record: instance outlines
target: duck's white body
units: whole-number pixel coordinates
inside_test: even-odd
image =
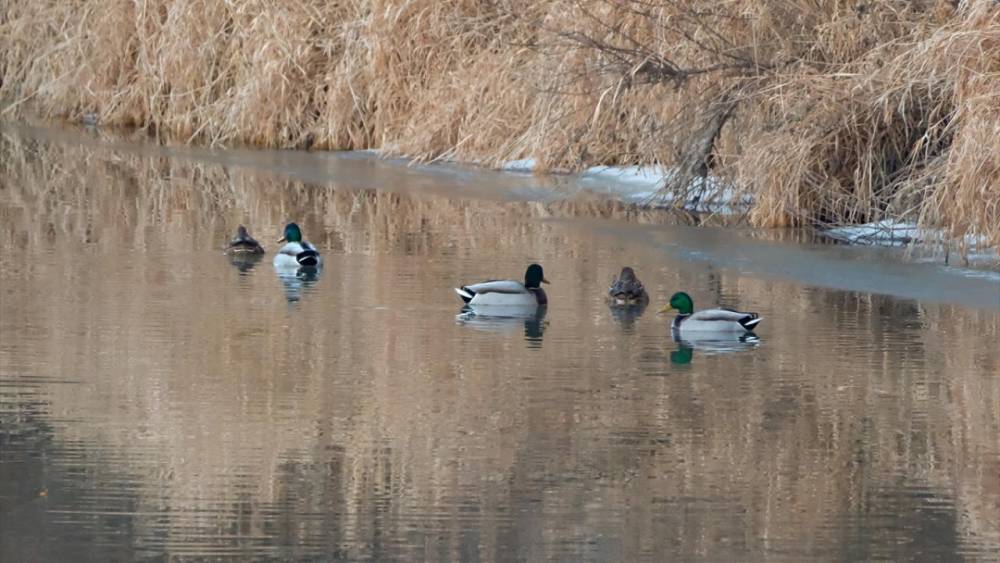
[[[737,311],[728,309],[708,309],[699,311],[686,315],[680,314],[675,317],[672,326],[674,333],[682,338],[689,334],[696,337],[711,333],[722,334],[743,334],[752,332],[755,326],[764,319],[755,313]]]
[[[528,307],[547,304],[547,297],[541,288],[527,288],[523,283],[512,280],[493,280],[464,286],[460,288],[455,288],[456,293],[470,306],[505,306]]]
[[[322,266],[322,259],[315,247],[309,243],[304,241],[302,242],[287,242],[278,252],[274,258],[273,263],[276,268],[287,269],[296,269],[302,267],[309,267],[318,268]]]

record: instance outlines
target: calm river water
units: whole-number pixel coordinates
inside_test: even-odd
[[[1000,553],[1000,283],[995,275],[967,275],[878,251],[843,248],[768,232],[684,226],[666,212],[641,211],[579,194],[566,197],[556,179],[401,167],[365,156],[169,149],[7,126],[0,137],[0,561],[125,561],[138,559],[620,561],[988,560]],[[697,306],[729,305],[764,315],[757,343],[683,346],[672,341],[660,305],[678,288],[691,292]],[[532,260],[544,264],[551,303],[544,314],[499,318],[463,316],[453,286],[497,276],[521,277]],[[273,252],[281,226],[295,219],[326,257],[318,279],[280,278],[269,263],[232,264],[219,249],[241,222]],[[613,311],[602,301],[609,282],[623,265],[633,265],[653,296],[646,311]]]

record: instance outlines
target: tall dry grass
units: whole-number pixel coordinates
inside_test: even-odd
[[[571,170],[594,164],[675,164],[679,172],[665,188],[684,193],[709,173],[727,179],[756,201],[750,217],[758,225],[855,223],[893,217],[945,228],[950,236],[976,235],[1000,245],[1000,78],[1000,5],[991,0],[893,0],[882,2],[831,0],[668,1],[556,0],[547,1],[394,0],[276,3],[255,1],[41,2],[10,0],[0,11],[0,92],[5,117],[32,110],[47,116],[136,126],[186,141],[332,149],[375,148],[424,160],[447,158],[493,165],[511,158],[534,157],[540,170]]]

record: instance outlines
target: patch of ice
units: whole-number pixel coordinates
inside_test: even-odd
[[[950,250],[954,250],[957,241],[949,238],[943,230],[921,228],[912,223],[885,220],[865,224],[828,228],[823,232],[832,238],[853,244],[872,246],[895,247],[918,245],[931,250],[934,255],[933,259],[928,260],[939,261],[942,255],[948,256]],[[967,234],[962,240],[961,261],[966,264],[993,263],[1000,259],[998,251],[989,247],[985,237]]]
[[[678,171],[675,167],[653,166],[610,166],[602,165],[588,168],[581,173],[567,176],[576,189],[604,195],[629,203],[653,206],[672,206],[675,202],[674,194],[660,191]],[[745,210],[753,201],[747,196],[738,198],[734,187],[715,177],[694,179],[688,191],[694,196],[682,206],[686,209],[699,212],[732,213]],[[538,161],[532,158],[507,161],[500,168],[506,172],[532,172]]]
[[[660,187],[674,174],[676,170],[657,166],[595,166],[584,171],[580,176],[580,180],[595,180],[610,186],[617,185],[622,187],[656,189]]]
[[[678,172],[676,167],[654,166],[602,166],[591,167],[576,175],[562,175],[575,190],[595,193],[627,203],[656,207],[670,207],[676,205],[675,194],[662,190]],[[865,224],[829,228],[823,232],[832,238],[854,244],[876,246],[904,246],[915,244],[930,246],[946,247],[950,239],[941,231],[922,229],[912,223],[885,220]],[[684,209],[699,213],[735,214],[747,211],[753,205],[753,198],[747,194],[740,194],[738,188],[717,177],[694,178],[687,190],[688,199],[680,206]],[[964,239],[963,260],[998,260],[996,251],[976,251],[989,247],[982,237],[968,236]],[[531,172],[538,163],[534,158],[507,161],[501,168],[507,172]],[[564,197],[566,192],[552,192],[550,199]]]
[[[674,193],[661,191],[677,173],[677,169],[672,167],[646,166],[598,166],[590,168],[578,176],[577,183],[581,188],[615,197],[627,203],[654,206],[673,206],[676,202]],[[702,213],[718,213],[729,214],[745,211],[753,201],[749,196],[738,197],[736,187],[726,183],[720,178],[710,176],[706,178],[695,178],[688,187],[689,199],[683,203],[682,207],[688,210]]]
[[[501,170],[512,172],[532,173],[537,163],[536,159],[528,158],[525,159],[512,160],[506,162],[501,166]]]
[[[856,225],[833,227],[823,231],[829,236],[836,239],[858,244],[885,246],[899,246],[917,243],[931,243],[944,244],[950,240],[943,231],[934,229],[923,229],[912,223],[884,220],[876,222]],[[963,240],[965,246],[970,250],[987,246],[984,237],[973,235],[966,235]]]
[[[900,246],[922,241],[933,237],[927,237],[932,234],[924,232],[913,224],[885,220],[877,222],[829,228],[824,232],[830,237],[847,242],[858,244],[889,246]]]

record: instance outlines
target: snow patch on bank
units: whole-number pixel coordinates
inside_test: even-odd
[[[628,203],[654,207],[672,207],[676,205],[676,194],[662,190],[678,173],[675,167],[649,166],[593,166],[580,173],[565,175],[577,190],[598,194]],[[753,200],[748,196],[738,197],[735,187],[716,177],[710,176],[705,178],[695,178],[688,187],[688,199],[678,206],[693,212],[730,214],[747,211]],[[519,173],[531,173],[537,165],[536,159],[520,159],[506,162],[500,167],[503,171]]]
[[[924,229],[912,223],[885,220],[876,222],[857,225],[834,227],[825,230],[824,233],[832,238],[855,244],[860,244],[878,246],[904,246],[912,244],[932,244],[941,245],[954,244],[958,242],[947,237],[944,231],[933,229]],[[961,242],[963,246],[971,251],[976,251],[988,247],[985,237],[973,235],[966,235]]]
[[[890,247],[914,247],[918,245],[933,252],[938,258],[943,254],[946,258],[954,249],[964,262],[973,263],[995,262],[1000,259],[997,250],[989,248],[985,236],[967,235],[959,241],[948,238],[943,230],[921,228],[913,223],[885,220],[865,224],[835,227],[824,230],[824,234],[836,240],[858,245]]]
[[[678,207],[698,213],[736,214],[747,212],[754,202],[751,196],[739,194],[735,186],[717,177],[695,178],[687,188],[687,200],[677,205],[675,193],[663,190],[679,171],[674,167],[652,166],[594,166],[580,173],[564,175],[575,190],[593,193],[628,203],[653,207]],[[961,254],[964,260],[971,262],[1000,260],[997,250],[989,250],[985,238],[971,235],[959,241],[952,240],[941,230],[923,229],[912,223],[885,220],[866,224],[827,228],[821,232],[833,239],[851,244],[871,246],[902,247],[917,245],[930,249],[940,256],[956,248],[956,242],[961,242]],[[500,166],[503,171],[517,173],[532,173],[537,165],[537,160],[529,158],[509,161]]]
[[[885,246],[903,246],[927,240],[939,241],[941,239],[933,237],[934,233],[925,232],[912,223],[896,222],[886,220],[872,223],[827,228],[824,232],[829,237],[854,244]]]
[[[529,159],[520,159],[508,161],[499,166],[501,170],[511,172],[528,173],[532,173],[536,167],[537,161],[534,159],[527,158]]]
[[[605,193],[628,203],[653,206],[671,207],[677,205],[676,194],[661,189],[673,181],[678,172],[674,167],[637,166],[596,166],[588,169],[578,176],[577,182],[582,188],[599,193]],[[706,213],[733,214],[747,211],[752,203],[750,196],[738,196],[736,187],[714,176],[693,179],[687,187],[686,200],[680,203],[679,207],[691,211]]]

